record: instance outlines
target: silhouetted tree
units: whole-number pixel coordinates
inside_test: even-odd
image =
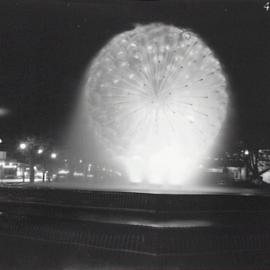
[[[47,148],[48,150],[48,146],[45,142],[45,141],[36,137],[32,136],[33,137],[28,137],[22,142],[26,145],[25,149],[21,149],[21,151],[25,157],[27,163],[28,163],[30,171],[30,175],[29,178],[32,183],[35,181],[35,171],[34,166],[40,162],[41,162],[42,160],[44,171],[46,167],[44,163],[44,153]],[[42,154],[38,154],[38,152],[39,148],[40,149],[44,150]]]
[[[266,164],[265,160],[262,159],[262,156],[260,144],[256,143],[257,144],[249,144],[242,142],[241,141],[242,155],[246,163],[246,165],[251,182],[252,181],[259,184],[262,183],[263,177],[262,179],[262,175],[266,172],[270,170],[270,165]],[[263,148],[263,144],[261,144],[262,146]]]

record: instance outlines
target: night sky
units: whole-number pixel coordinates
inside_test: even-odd
[[[0,1],[0,107],[8,109],[10,114],[0,117],[0,136],[5,142],[7,148],[26,136],[40,136],[53,142],[58,145],[62,144],[70,128],[70,123],[74,113],[77,100],[81,92],[80,88],[84,73],[92,58],[98,51],[111,37],[120,32],[131,29],[137,23],[163,22],[177,26],[189,28],[201,36],[216,53],[222,63],[230,81],[231,95],[231,110],[224,130],[227,144],[232,144],[240,139],[255,142],[259,139],[265,141],[270,145],[270,75],[269,71],[270,55],[270,13],[263,8],[264,1],[215,2],[199,1],[147,1],[48,1],[44,4],[40,1]]]

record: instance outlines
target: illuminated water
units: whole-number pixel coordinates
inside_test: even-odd
[[[138,26],[134,29],[117,35],[104,46],[92,62],[87,74],[87,81],[85,88],[87,95],[90,119],[92,127],[108,154],[122,164],[128,174],[131,181],[140,183],[145,181],[157,184],[181,184],[191,178],[200,161],[200,158],[211,150],[225,118],[228,100],[226,79],[220,63],[213,53],[198,36],[190,31],[162,24],[151,24],[143,26]]]

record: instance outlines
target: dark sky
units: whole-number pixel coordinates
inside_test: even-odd
[[[89,1],[48,1],[44,3],[40,1],[13,1],[8,0],[0,2],[0,108],[5,107],[11,111],[8,115],[0,118],[0,138],[11,144],[25,136],[33,135],[42,136],[59,144],[66,135],[80,90],[80,84],[85,70],[91,59],[99,49],[103,45],[116,33],[133,28],[134,23],[162,22],[189,28],[200,35],[215,52],[223,63],[231,83],[232,111],[225,129],[229,142],[240,138],[252,141],[262,138],[270,143],[270,75],[269,71],[270,57],[270,13],[263,8],[264,1],[218,1],[214,2],[204,1]]]

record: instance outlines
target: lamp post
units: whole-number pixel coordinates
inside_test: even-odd
[[[19,145],[19,149],[23,152],[24,155],[26,153],[24,152],[27,148],[27,143],[23,142],[22,141]],[[22,170],[22,180],[24,184],[25,181],[25,166],[23,163]]]
[[[56,152],[51,152],[50,157],[50,159],[49,163],[50,163],[48,172],[47,177],[49,178],[47,178],[49,182],[51,181],[53,168],[53,161],[55,161],[57,159],[58,155]]]

